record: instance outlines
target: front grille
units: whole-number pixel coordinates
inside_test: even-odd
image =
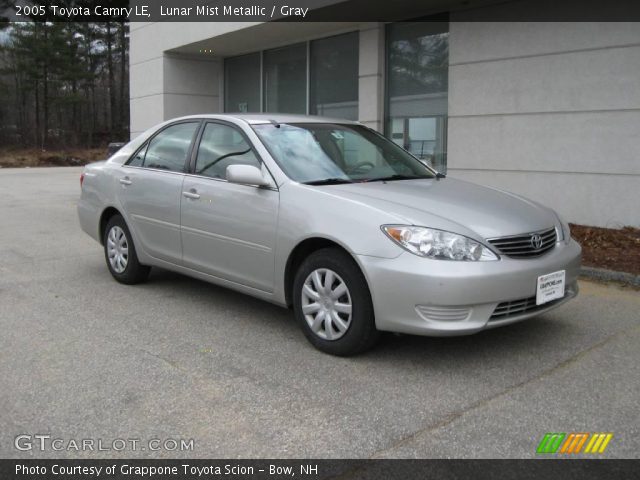
[[[536,296],[522,299],[504,302],[500,303],[495,309],[488,322],[503,320],[508,318],[526,313],[534,313],[535,311],[545,309],[559,302],[563,301],[566,296],[571,294],[570,289],[565,293],[565,297],[554,300],[540,305],[536,305]]]
[[[500,253],[512,258],[534,258],[542,255],[553,249],[557,240],[557,235],[555,227],[546,230],[513,236],[490,239],[488,242],[493,246],[498,249]],[[539,236],[540,243],[537,249],[534,244],[534,236]]]

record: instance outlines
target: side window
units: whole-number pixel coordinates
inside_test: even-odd
[[[205,127],[198,150],[196,161],[195,173],[214,178],[226,179],[226,168],[230,165],[240,164],[261,167],[260,162],[241,133],[234,128],[227,125],[212,123],[208,123]]]
[[[178,172],[184,172],[185,168],[185,164],[191,143],[195,133],[199,126],[199,122],[191,122],[189,123],[181,123],[168,127],[155,136],[149,143],[147,147],[142,149],[129,163],[131,165]],[[138,158],[143,154],[143,158]],[[142,164],[138,165],[141,160]]]
[[[128,165],[133,166],[139,167],[143,166],[144,162],[145,155],[148,147],[148,143],[146,143],[136,154],[128,163]]]

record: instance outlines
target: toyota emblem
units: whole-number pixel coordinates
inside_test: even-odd
[[[531,237],[531,245],[534,250],[539,250],[542,246],[542,239],[540,235],[538,234],[532,234]]]

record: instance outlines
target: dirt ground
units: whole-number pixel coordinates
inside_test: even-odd
[[[33,148],[28,149],[20,148],[2,148],[0,151],[0,168],[27,167],[71,166],[80,166],[94,161],[101,160],[106,158],[106,148],[86,149],[44,150]]]
[[[640,229],[631,227],[625,227],[621,229],[612,229],[570,224],[571,234],[581,245],[583,249],[583,265],[640,275]]]

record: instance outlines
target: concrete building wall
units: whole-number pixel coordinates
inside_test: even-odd
[[[180,115],[221,112],[223,108],[223,58],[264,50],[343,33],[362,30],[365,37],[377,36],[376,43],[361,42],[360,47],[367,60],[361,63],[360,84],[365,92],[377,87],[377,99],[373,104],[369,98],[360,104],[373,105],[373,111],[366,108],[361,112],[368,124],[376,128],[381,127],[383,97],[382,78],[384,43],[384,25],[376,23],[362,24],[351,22],[323,22],[305,23],[289,22],[275,23],[253,22],[158,22],[154,23],[135,23],[131,25],[130,42],[130,105],[131,117],[130,134],[132,138],[155,124]],[[199,53],[201,49],[211,50],[211,56]],[[336,0],[327,0],[323,3],[336,3]],[[369,60],[377,62],[369,67]]]
[[[189,22],[177,23],[159,22],[157,23],[135,23],[131,24],[130,61],[130,111],[131,117],[130,134],[132,138],[152,126],[166,119],[182,115],[217,112],[221,110],[222,68],[222,60],[218,57],[179,53],[173,51],[185,45],[203,41],[209,38],[250,27],[256,23]]]
[[[383,133],[384,128],[384,106],[385,66],[385,25],[380,23],[361,24],[359,34],[359,81],[358,120],[369,127]]]
[[[571,222],[611,227],[640,224],[640,148],[640,26],[636,23],[558,23],[536,24],[457,22],[454,14],[450,27],[448,164],[450,175],[515,192],[554,207]]]

